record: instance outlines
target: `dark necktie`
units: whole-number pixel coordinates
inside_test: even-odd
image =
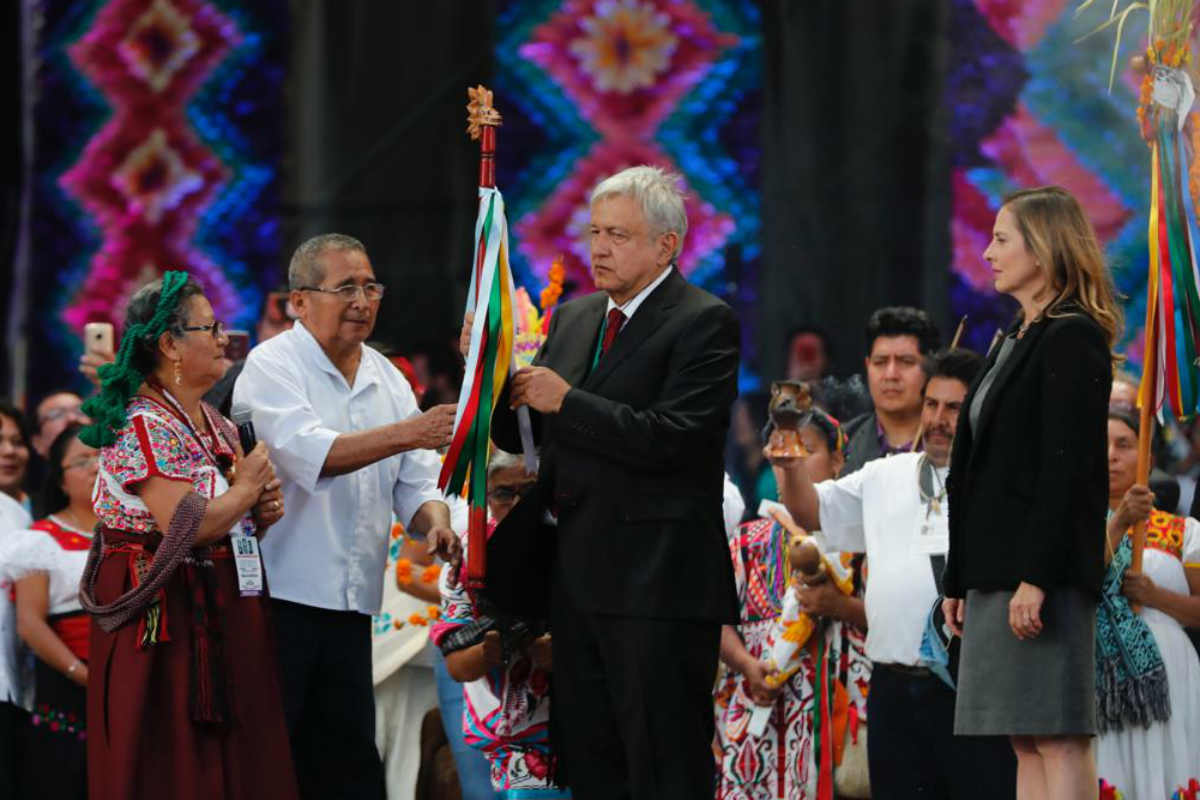
[[[610,349],[624,323],[626,318],[622,311],[615,307],[608,312],[606,326],[601,345],[600,357],[602,358]]]

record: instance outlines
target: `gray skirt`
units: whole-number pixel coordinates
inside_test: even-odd
[[[1096,603],[1078,590],[1064,587],[1047,592],[1041,613],[1043,629],[1038,638],[1023,641],[1016,638],[1008,625],[1008,610],[1013,591],[968,591],[958,681],[954,733],[958,735],[1095,735],[1097,729],[1094,660]]]

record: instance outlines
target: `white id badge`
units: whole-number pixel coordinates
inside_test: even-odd
[[[230,536],[231,545],[233,550],[240,594],[242,596],[259,596],[263,590],[263,570],[258,540],[255,536],[244,534]]]
[[[915,527],[914,542],[913,548],[914,552],[923,555],[945,555],[949,548],[949,537],[948,518],[944,506],[937,513],[926,506],[919,518]]]

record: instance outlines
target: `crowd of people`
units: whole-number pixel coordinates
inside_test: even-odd
[[[0,797],[63,798],[718,798],[728,800],[869,798],[1171,799],[1200,791],[1200,491],[1200,424],[1170,422],[1154,432],[1155,472],[1139,483],[1136,380],[1113,353],[1122,322],[1099,244],[1077,201],[1056,186],[1024,190],[1005,199],[985,254],[998,293],[1016,300],[1016,318],[983,354],[950,343],[920,308],[882,307],[867,320],[862,377],[829,377],[834,335],[801,325],[788,337],[786,381],[804,388],[795,449],[778,449],[763,431],[779,424],[762,397],[736,397],[742,346],[733,310],[685,280],[676,265],[688,231],[683,199],[673,175],[638,166],[605,179],[593,190],[588,234],[596,292],[556,308],[533,366],[514,372],[491,419],[493,445],[487,468],[487,552],[510,573],[480,589],[466,581],[467,507],[436,484],[456,418],[453,371],[369,345],[384,290],[362,242],[339,233],[312,237],[293,252],[286,288],[269,297],[252,351],[231,364],[226,333],[199,284],[172,271],[132,295],[117,350],[86,356],[80,366],[95,392],[53,391],[22,409],[0,402]],[[524,453],[515,408],[529,408],[535,452]],[[1146,526],[1139,570],[1131,532]],[[465,359],[474,321],[468,314],[459,341]]]

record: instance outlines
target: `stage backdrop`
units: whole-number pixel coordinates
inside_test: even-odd
[[[761,224],[759,204],[762,20],[757,4],[735,0],[680,0],[672,3],[637,0],[513,0],[501,6],[496,23],[496,103],[505,120],[499,132],[498,183],[508,202],[517,277],[536,296],[555,257],[564,258],[568,297],[594,289],[588,270],[588,195],[599,180],[626,167],[649,162],[680,174],[688,194],[688,230],[679,266],[689,279],[731,302],[752,335],[757,299]]]
[[[745,325],[746,386],[781,370],[784,333],[796,324],[817,323],[842,334],[837,364],[845,372],[861,365],[861,326],[871,307],[904,301],[929,307],[946,329],[969,312],[968,344],[982,349],[1013,308],[991,292],[981,256],[1000,197],[1016,187],[1059,182],[1078,194],[1104,241],[1127,305],[1129,353],[1138,355],[1146,266],[1147,151],[1137,134],[1135,88],[1123,71],[1110,95],[1105,86],[1112,39],[1074,40],[1100,20],[1101,6],[1076,21],[1073,0],[761,0],[502,0],[474,5],[430,4],[417,13],[399,4],[349,4],[327,0],[23,0],[26,67],[23,89],[34,146],[26,151],[25,213],[9,295],[8,350],[30,395],[73,379],[82,323],[121,316],[131,291],[167,266],[192,270],[230,324],[251,326],[264,292],[283,279],[287,255],[302,236],[333,228],[363,236],[389,286],[378,333],[404,349],[424,338],[449,339],[465,293],[474,205],[474,147],[461,134],[465,84],[490,81],[505,122],[499,133],[499,184],[509,203],[517,277],[535,293],[556,255],[567,260],[569,294],[586,292],[586,193],[600,176],[644,160],[681,172],[689,190],[690,230],[681,267],[688,277],[734,303]],[[1144,35],[1145,17],[1133,16],[1121,64]]]
[[[1061,184],[1078,197],[1104,245],[1125,305],[1127,331],[1121,346],[1135,370],[1141,362],[1147,267],[1147,217],[1149,201],[1149,150],[1140,138],[1136,116],[1138,84],[1127,69],[1129,57],[1145,47],[1146,13],[1133,14],[1126,25],[1117,78],[1110,94],[1107,88],[1113,41],[1111,30],[1077,42],[1078,38],[1103,22],[1112,4],[1098,3],[1076,19],[1077,0],[952,0],[951,53],[946,99],[951,112],[953,214],[950,222],[953,247],[951,301],[953,313],[972,317],[967,341],[979,350],[986,347],[997,328],[1010,322],[1016,306],[996,300],[981,253],[988,244],[995,215],[1004,195],[1015,189],[1046,184]]]
[[[23,341],[26,346],[9,351],[24,362],[25,392],[34,399],[50,388],[81,383],[74,367],[81,351],[80,332],[87,321],[113,321],[119,328],[127,300],[134,290],[167,268],[187,269],[203,285],[219,317],[235,328],[252,325],[263,295],[279,278],[278,180],[282,149],[283,87],[288,17],[284,0],[70,0],[25,0],[22,10],[32,147],[27,153],[27,213],[9,303],[10,342]]]

